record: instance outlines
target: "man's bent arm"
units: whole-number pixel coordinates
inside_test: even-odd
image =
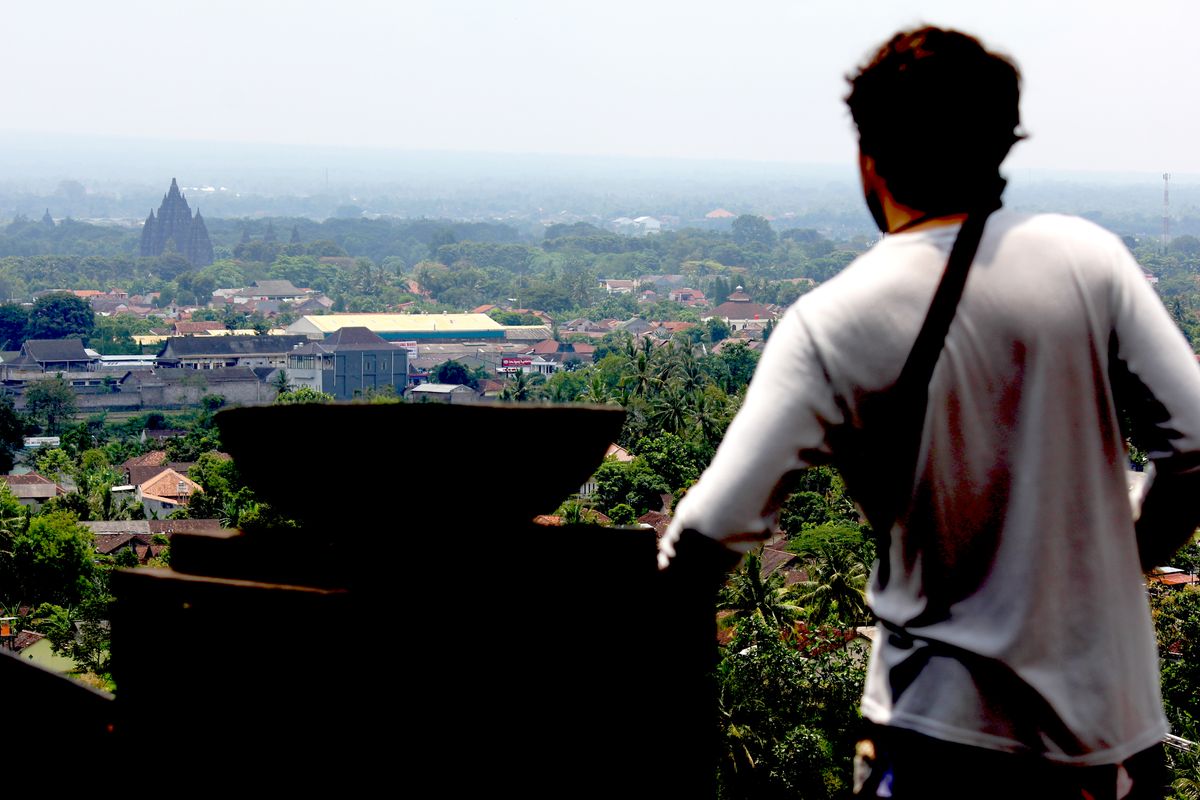
[[[1122,249],[1122,262],[1117,266],[1114,287],[1116,342],[1115,391],[1120,390],[1140,440],[1139,445],[1147,450],[1154,469],[1135,526],[1140,560],[1144,570],[1164,564],[1191,537],[1200,521],[1200,387],[1200,370],[1195,355],[1131,257]]]
[[[730,426],[710,466],[681,501],[660,547],[660,565],[664,566],[675,553],[674,546],[683,530],[692,529],[743,554],[769,535],[773,525],[775,491],[785,475],[800,468],[828,461],[825,430],[841,418],[824,368],[797,306],[791,307],[774,330],[749,387],[742,408]]]

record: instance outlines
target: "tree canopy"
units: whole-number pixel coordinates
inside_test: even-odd
[[[28,602],[46,602],[64,605],[76,604],[87,595],[92,586],[95,572],[95,549],[94,538],[88,529],[80,525],[72,514],[60,511],[31,518],[27,529],[11,536],[11,551],[7,573],[12,586],[16,587],[14,599],[18,597]]]
[[[41,426],[46,433],[51,434],[58,433],[67,421],[77,410],[76,396],[74,390],[61,374],[30,382],[25,391],[26,407],[28,412]]]
[[[95,326],[95,315],[90,305],[80,298],[68,293],[52,293],[38,298],[35,302],[29,316],[27,338],[34,339],[56,339],[78,337],[87,340]]]

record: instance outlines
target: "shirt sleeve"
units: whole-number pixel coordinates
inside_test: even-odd
[[[1113,285],[1114,333],[1110,356],[1114,393],[1130,419],[1135,442],[1147,452],[1155,469],[1138,512],[1137,532],[1144,568],[1166,559],[1191,536],[1200,520],[1200,506],[1193,501],[1200,492],[1200,366],[1193,351],[1130,254],[1120,245],[1115,265]]]
[[[802,314],[803,302],[792,306],[773,332],[749,386],[742,407],[731,424],[710,466],[681,500],[664,539],[667,555],[673,555],[672,544],[684,530],[694,530],[738,550],[748,550],[755,542],[769,535],[774,523],[773,498],[784,477],[793,471],[829,461],[826,431],[842,419],[824,364]]]

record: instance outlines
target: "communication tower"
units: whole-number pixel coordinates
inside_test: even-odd
[[[1169,185],[1170,173],[1163,173],[1164,186],[1163,207],[1163,218],[1162,240],[1161,245],[1164,253],[1167,251],[1169,243]]]

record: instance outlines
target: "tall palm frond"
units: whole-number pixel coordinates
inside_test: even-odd
[[[593,374],[589,380],[583,391],[580,395],[579,399],[585,402],[601,404],[608,404],[612,399],[612,394],[608,385],[600,374]]]
[[[780,572],[763,577],[761,569],[761,558],[756,552],[747,555],[741,568],[733,574],[722,593],[717,605],[718,610],[730,610],[734,619],[756,616],[777,627],[789,626],[802,609],[791,600],[783,586],[784,578]]]
[[[522,371],[514,374],[512,379],[505,386],[500,395],[501,400],[520,402],[530,401],[540,399],[545,392],[541,385],[544,381],[543,376]]]
[[[862,624],[871,616],[865,597],[868,568],[849,550],[828,542],[824,542],[805,556],[808,580],[795,584],[789,591],[795,602],[803,607],[809,621],[818,624],[827,623],[849,625]]]
[[[654,368],[652,363],[651,356],[644,352],[638,352],[627,366],[626,370],[620,380],[620,385],[624,388],[628,388],[633,397],[645,397],[655,382]]]
[[[650,424],[667,433],[678,433],[685,430],[689,427],[691,405],[687,394],[682,391],[678,385],[670,385],[658,393],[650,403],[648,418]]]
[[[699,394],[709,382],[709,378],[691,352],[685,352],[684,356],[677,361],[675,374],[684,392],[690,395]]]

